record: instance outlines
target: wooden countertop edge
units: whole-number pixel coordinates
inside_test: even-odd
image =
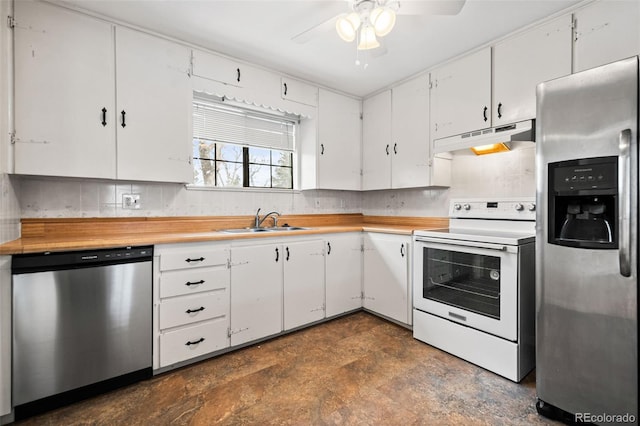
[[[218,231],[198,232],[151,232],[136,234],[129,233],[115,234],[107,236],[92,236],[82,235],[72,236],[38,237],[22,238],[0,245],[0,255],[10,255],[26,253],[108,248],[117,247],[195,242],[240,240],[251,239],[274,238],[352,232],[375,232],[405,235],[411,235],[415,229],[430,229],[446,227],[448,223],[448,218],[409,218],[410,225],[405,224],[402,217],[395,217],[394,219],[384,220],[379,223],[373,223],[366,221],[341,225],[320,226],[304,225],[313,228],[307,230],[260,233],[226,233]]]

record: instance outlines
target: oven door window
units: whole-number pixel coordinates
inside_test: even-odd
[[[424,248],[423,253],[423,298],[441,303],[494,319],[500,320],[501,304],[501,258],[497,256],[484,255],[431,248]]]

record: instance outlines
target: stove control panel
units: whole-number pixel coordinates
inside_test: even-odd
[[[483,200],[477,199],[459,199],[451,200],[449,212],[449,217],[454,218],[489,219],[523,220],[528,221],[535,220],[536,214],[536,206],[534,198],[522,198],[512,199],[503,199]]]

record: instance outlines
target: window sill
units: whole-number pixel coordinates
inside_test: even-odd
[[[250,193],[270,193],[293,194],[300,194],[302,190],[294,189],[266,188],[256,188],[234,187],[221,187],[203,186],[191,184],[186,184],[185,187],[187,190],[204,191],[216,191],[227,192]]]

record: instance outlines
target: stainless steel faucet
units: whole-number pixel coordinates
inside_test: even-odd
[[[254,226],[255,228],[259,228],[262,224],[268,217],[272,217],[273,221],[273,226],[277,228],[277,224],[278,218],[281,214],[280,213],[276,211],[272,211],[266,214],[265,214],[261,219],[259,214],[261,210],[259,207],[255,215],[255,222]]]

